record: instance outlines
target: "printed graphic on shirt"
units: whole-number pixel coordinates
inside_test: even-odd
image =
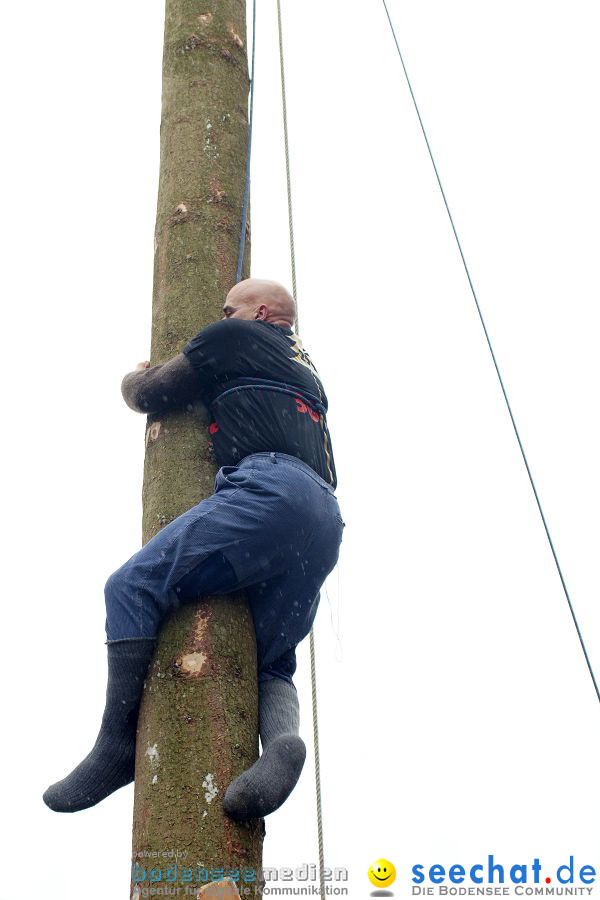
[[[304,348],[300,339],[295,333],[288,335],[294,354],[294,360],[300,364],[305,366],[310,370],[314,377],[316,386],[319,393],[319,398],[322,402],[322,386],[318,372],[311,359],[308,353]],[[330,483],[333,483],[334,479],[333,473],[334,469],[333,461],[330,448],[330,441],[329,434],[324,421],[321,421],[323,432],[323,443]],[[315,415],[311,410],[311,417]]]
[[[295,333],[292,333],[287,336],[294,354],[294,360],[300,364],[308,367],[316,378],[319,379],[318,373],[308,353],[303,346],[301,340]]]

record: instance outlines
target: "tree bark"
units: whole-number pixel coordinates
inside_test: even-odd
[[[238,826],[224,815],[220,801],[229,782],[256,759],[258,747],[255,631],[247,604],[241,595],[187,602],[164,623],[146,684],[138,725],[132,851],[140,870],[132,875],[132,897],[140,896],[140,887],[180,887],[179,895],[195,895],[205,871],[252,869],[260,879],[263,823]],[[248,76],[244,0],[166,0],[160,176],[156,228],[151,362],[160,364],[175,355],[198,330],[220,317],[225,294],[234,285],[246,162]],[[143,496],[143,537],[144,543],[168,523],[212,492],[215,470],[205,425],[192,410],[147,419]],[[159,870],[160,880],[151,881],[151,869]],[[249,250],[244,265],[248,274]]]

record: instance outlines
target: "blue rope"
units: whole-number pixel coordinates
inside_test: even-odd
[[[382,1],[405,77],[443,200],[460,254],[480,321],[496,372],[523,460],[554,561],[579,640],[597,698],[600,702],[600,691],[583,638],[581,631],[558,558],[525,451],[517,426],[482,312],[453,219],[420,112],[388,8],[386,0]]]
[[[254,102],[256,28],[256,0],[253,0],[252,45],[250,86],[250,97],[248,131],[247,154],[244,198],[242,212],[241,227],[237,268],[236,275],[236,284],[241,280],[245,251],[246,233],[248,216],[250,192],[250,171],[252,140],[253,108]]]

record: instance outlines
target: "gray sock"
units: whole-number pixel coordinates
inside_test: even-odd
[[[259,729],[263,752],[258,761],[233,781],[225,793],[223,804],[226,813],[235,820],[242,821],[268,815],[280,807],[287,798],[297,783],[305,760],[306,750],[304,743],[298,735],[299,725],[299,709],[296,689],[292,684],[277,677],[259,683]]]
[[[50,786],[43,795],[44,802],[55,812],[75,812],[91,807],[119,788],[134,781],[135,747],[138,712],[146,674],[155,647],[155,638],[107,641],[108,669],[108,679],[105,708],[99,733],[93,748],[86,758],[64,779]]]

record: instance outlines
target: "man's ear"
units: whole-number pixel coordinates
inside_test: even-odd
[[[255,315],[255,319],[264,320],[268,313],[268,309],[265,304],[261,304],[257,310]]]

